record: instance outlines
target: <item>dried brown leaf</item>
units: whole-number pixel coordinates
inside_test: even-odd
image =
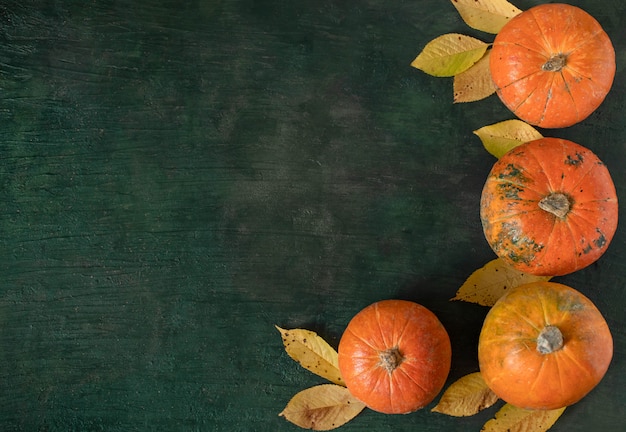
[[[494,34],[498,33],[503,26],[513,17],[522,12],[522,11],[506,0],[452,0],[453,5],[457,10],[466,24],[475,29]]]
[[[338,353],[326,341],[314,332],[303,329],[295,329],[287,330],[276,326],[281,335],[285,349],[288,355],[303,367],[320,376],[338,385],[345,385],[340,373],[338,366]]]
[[[493,306],[498,299],[509,289],[527,283],[538,281],[546,281],[552,278],[549,276],[537,276],[520,272],[509,265],[499,258],[496,258],[471,274],[470,276],[459,289],[456,294],[451,300],[457,300],[479,304],[485,306]]]
[[[303,428],[317,430],[329,430],[334,429],[346,423],[358,415],[366,407],[363,403],[351,395],[347,388],[332,384],[324,384],[304,390],[296,394],[289,402],[285,408],[279,415],[284,417],[289,421]]]
[[[496,88],[491,77],[489,66],[489,57],[490,51],[487,51],[483,57],[467,70],[454,76],[453,85],[453,99],[454,103],[463,103],[481,100],[495,93]]]
[[[491,406],[497,402],[499,398],[487,385],[479,372],[475,372],[467,375],[457,380],[446,389],[437,405],[431,411],[457,417],[474,415],[480,411]]]
[[[544,432],[550,429],[566,409],[564,408],[553,410],[527,410],[519,408],[509,404],[505,404],[496,414],[495,418],[487,421],[480,432]]]

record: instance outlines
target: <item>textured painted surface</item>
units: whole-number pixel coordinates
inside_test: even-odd
[[[458,31],[489,39],[488,35],[468,30],[449,2],[332,1],[313,2],[232,0],[174,1],[6,1],[0,5],[0,238],[0,424],[3,431],[297,431],[277,415],[295,392],[323,381],[299,367],[285,353],[275,325],[313,329],[335,346],[349,319],[364,306],[387,297],[417,300],[437,314],[450,333],[454,355],[450,381],[477,369],[476,344],[485,308],[448,300],[471,272],[494,258],[481,232],[478,210],[481,187],[493,161],[471,130],[511,117],[495,98],[468,105],[452,105],[452,81],[429,77],[408,66],[425,43],[444,32]],[[625,327],[626,237],[620,227],[608,251],[596,265],[561,280],[586,293],[604,313],[615,337],[615,357],[604,381],[583,402],[565,412],[553,431],[618,430],[623,427],[626,341]],[[589,146],[610,167],[620,199],[626,193],[623,65],[626,61],[626,9],[622,1],[574,1],[597,17],[615,43],[618,67],[615,85],[601,108],[581,125],[550,133]],[[461,420],[425,411],[405,416],[386,416],[367,411],[341,429],[347,431],[477,431],[494,410]],[[540,2],[523,1],[515,4],[523,9]]]

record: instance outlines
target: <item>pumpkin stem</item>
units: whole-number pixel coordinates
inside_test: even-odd
[[[560,218],[564,218],[570,210],[571,204],[570,200],[568,196],[562,193],[552,193],[540,200],[538,204],[541,209],[550,213],[551,213]]]
[[[542,354],[549,354],[559,350],[563,347],[564,341],[563,336],[559,328],[553,325],[548,325],[544,327],[537,338],[537,350]]]
[[[554,55],[542,66],[542,70],[550,72],[559,72],[566,64],[567,59],[567,55],[562,53]]]
[[[379,364],[390,374],[403,362],[404,358],[399,351],[398,347],[394,347],[383,351],[379,352],[380,363]]]

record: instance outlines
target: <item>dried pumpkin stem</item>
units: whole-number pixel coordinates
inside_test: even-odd
[[[390,374],[402,363],[404,359],[399,350],[398,347],[395,347],[379,352],[380,364],[386,371]]]
[[[542,66],[542,70],[550,72],[558,72],[564,68],[567,62],[567,55],[562,53],[554,55]]]
[[[571,203],[569,197],[562,193],[552,193],[539,201],[538,206],[543,210],[553,214],[560,218],[564,218],[569,212],[571,207]]]
[[[549,354],[559,350],[563,347],[564,341],[563,336],[559,328],[553,325],[548,325],[542,330],[537,338],[537,350],[542,354]]]

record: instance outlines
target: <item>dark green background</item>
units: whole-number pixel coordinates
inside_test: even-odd
[[[295,393],[323,381],[288,358],[275,326],[315,330],[335,347],[349,319],[368,303],[387,298],[411,299],[432,309],[450,331],[454,353],[449,382],[477,369],[476,342],[486,307],[448,301],[470,273],[494,257],[483,237],[478,216],[480,190],[494,158],[486,152],[472,130],[512,117],[494,96],[473,104],[452,105],[452,79],[432,78],[409,65],[429,40],[446,32],[460,32],[491,41],[493,36],[467,28],[449,1],[327,0],[50,1],[6,0],[0,3],[0,232],[0,429],[9,431],[300,431],[277,415]],[[603,312],[615,336],[615,358],[604,380],[588,397],[565,412],[553,431],[624,430],[626,374],[625,293],[626,232],[621,225],[607,253],[596,265],[558,280],[585,292]],[[573,0],[597,18],[615,43],[618,67],[615,85],[602,107],[584,122],[568,129],[541,132],[585,144],[609,164],[621,200],[626,203],[625,128],[626,3],[620,0]],[[366,410],[341,431],[477,431],[498,407],[462,420],[429,412],[431,407],[407,416],[387,416]],[[542,2],[521,0],[514,3],[523,9]]]

